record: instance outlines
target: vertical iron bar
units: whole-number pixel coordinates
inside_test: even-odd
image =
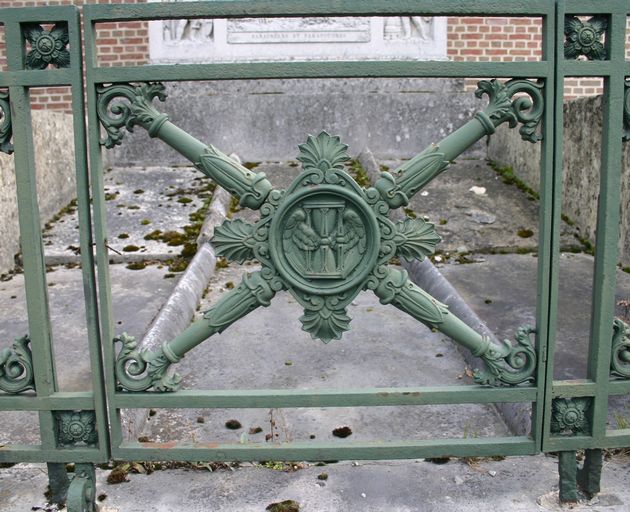
[[[585,460],[582,468],[578,470],[577,477],[578,484],[582,491],[591,497],[600,492],[600,483],[603,458],[603,449],[587,449],[585,452]]]
[[[553,91],[550,95],[552,102],[549,114],[553,127],[553,133],[548,142],[552,144],[551,151],[553,162],[549,176],[545,177],[544,185],[541,189],[541,201],[545,201],[542,194],[549,194],[549,203],[545,202],[545,206],[551,208],[550,223],[550,239],[549,250],[547,254],[548,268],[546,272],[549,285],[548,313],[546,325],[547,333],[547,345],[545,357],[545,397],[543,417],[543,430],[542,447],[544,451],[550,435],[550,423],[553,393],[553,373],[554,369],[557,323],[558,291],[559,278],[560,226],[562,204],[563,176],[563,135],[564,131],[563,120],[564,78],[562,67],[564,60],[564,1],[560,0],[556,5],[554,40],[553,51],[555,55],[555,60],[553,64]]]
[[[37,197],[36,174],[33,144],[31,111],[28,87],[18,86],[9,86],[12,113],[14,154],[21,249],[23,258],[24,277],[27,306],[29,333],[32,345],[35,385],[38,396],[49,396],[57,390],[47,289],[46,272],[42,239],[40,215]],[[19,23],[13,22],[5,24],[8,71],[15,71],[21,69],[23,39]],[[54,419],[51,411],[41,411],[39,415],[41,444],[45,450],[55,448]]]
[[[615,301],[617,250],[619,239],[619,218],[621,178],[624,82],[626,13],[623,11],[611,13],[607,35],[611,72],[609,76],[604,77],[601,168],[596,235],[596,249],[591,324],[591,332],[587,376],[597,384],[591,409],[592,435],[594,439],[603,441],[605,435],[608,404],[608,387]]]
[[[554,149],[557,135],[555,122],[557,85],[556,78],[556,57],[555,47],[558,22],[556,17],[555,6],[552,5],[549,14],[543,19],[542,38],[542,58],[549,64],[549,72],[544,91],[545,106],[541,154],[539,224],[539,243],[537,269],[537,308],[536,315],[537,337],[537,348],[539,356],[539,364],[536,381],[538,390],[537,402],[533,404],[532,417],[532,433],[540,450],[543,446],[543,435],[545,399],[550,389],[550,376],[552,372],[553,358],[548,359],[548,351],[553,344],[555,333],[555,322],[557,314],[559,229],[560,210],[556,184],[558,178],[556,170]]]
[[[48,499],[51,503],[60,504],[65,503],[70,480],[64,463],[48,463],[47,466],[50,494]]]
[[[101,342],[104,372],[104,379],[106,394],[109,398],[109,407],[108,405],[110,449],[114,457],[122,441],[120,410],[116,408],[114,396],[116,391],[114,372],[114,348],[113,343],[114,333],[109,262],[107,243],[107,210],[104,198],[103,167],[103,156],[100,141],[100,126],[96,109],[97,100],[96,86],[92,78],[92,69],[97,66],[96,33],[95,23],[84,12],[84,41],[88,127],[88,140],[90,171],[92,190],[92,205],[94,233],[94,243],[96,255],[100,321],[101,331]]]
[[[78,214],[80,230],[80,253],[84,293],[86,321],[89,347],[95,410],[99,434],[99,449],[107,456],[109,449],[109,432],[106,411],[106,399],[100,336],[94,256],[92,244],[93,240],[90,205],[90,187],[88,171],[87,147],[83,85],[82,43],[80,25],[80,12],[76,9],[72,21],[69,25],[69,35],[71,55],[71,65],[76,67],[76,72],[72,76],[72,101]]]
[[[577,474],[576,453],[575,451],[562,451],[558,453],[559,461],[558,460],[559,483],[559,496],[560,502],[565,503],[577,502],[577,497],[576,478]]]

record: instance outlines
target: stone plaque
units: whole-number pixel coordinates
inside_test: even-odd
[[[331,60],[446,60],[446,18],[408,16],[404,17],[318,17],[296,18],[241,18],[208,20],[192,19],[153,21],[149,23],[150,61],[154,63],[252,62],[260,61]]]

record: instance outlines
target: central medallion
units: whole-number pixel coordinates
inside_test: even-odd
[[[332,185],[317,185],[298,190],[280,206],[274,217],[270,230],[270,254],[276,268],[289,285],[308,293],[333,294],[357,287],[369,274],[377,261],[380,236],[376,217],[365,201],[355,191]]]

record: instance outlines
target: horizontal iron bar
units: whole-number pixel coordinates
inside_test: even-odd
[[[88,448],[84,447],[80,448],[75,447],[67,449],[43,449],[37,445],[21,445],[17,444],[11,445],[7,444],[0,447],[0,463],[11,462],[53,462],[68,463],[95,462],[93,463],[107,462],[109,458],[106,451],[93,448]]]
[[[16,86],[39,87],[47,87],[52,86],[56,87],[63,86],[70,86],[76,73],[70,69],[47,69],[43,70],[33,70],[7,71],[0,73],[0,87]]]
[[[595,396],[596,392],[597,386],[594,382],[587,380],[571,380],[567,381],[555,381],[553,384],[553,398],[586,397]],[[613,396],[626,394],[630,394],[630,380],[609,381],[609,395]]]
[[[57,410],[74,410],[83,409],[90,410],[94,409],[94,397],[92,392],[58,392],[48,397],[43,396],[39,397],[31,394],[11,395],[0,395],[0,411],[34,411]]]
[[[164,443],[124,443],[113,451],[113,459],[137,460],[236,461],[276,460],[299,461],[405,459],[431,457],[448,457],[509,455],[528,455],[537,453],[535,442],[526,437],[500,437],[496,438],[422,440],[413,441],[305,443],[286,443],[263,445],[257,447],[250,444],[228,444],[168,442]]]
[[[607,430],[605,436],[597,438],[587,436],[555,437],[550,437],[545,445],[545,451],[561,451],[585,449],[599,449],[628,447],[630,444],[630,429],[621,429],[619,430]]]
[[[626,13],[630,14],[630,4],[628,4],[627,0],[608,0],[604,1],[600,0],[570,0],[565,7],[567,14],[578,15],[591,15],[605,13]]]
[[[320,390],[229,390],[206,391],[189,390],[172,393],[116,393],[111,403],[117,408],[145,408],[152,407],[175,408],[254,408],[337,407],[377,406],[478,403],[519,402],[531,402],[536,400],[537,388],[503,388],[489,389],[484,387],[462,386],[452,386],[436,388],[382,388],[343,390],[324,389]]]
[[[552,393],[554,398],[564,398],[579,397],[594,396],[596,391],[596,384],[589,380],[569,380],[565,381],[554,381]]]
[[[93,68],[90,75],[92,83],[111,83],[141,81],[164,81],[299,78],[406,77],[507,77],[544,78],[552,75],[553,71],[548,62],[508,62],[504,63],[433,61],[402,61],[398,62],[364,61],[336,62],[267,62],[240,64],[230,63],[130,66]]]
[[[614,67],[612,62],[608,61],[589,61],[569,60],[565,60],[559,64],[562,73],[568,77],[587,77],[608,76],[612,74]]]
[[[75,6],[39,6],[37,7],[13,8],[4,8],[0,9],[0,23],[17,22],[31,22],[44,23],[54,21],[62,21],[73,20],[78,8]]]
[[[630,444],[630,429],[620,429],[616,430],[606,430],[606,444],[605,448],[627,448]]]
[[[84,10],[87,21],[119,21],[184,18],[237,17],[268,17],[329,16],[360,16],[381,15],[385,16],[421,14],[426,15],[484,15],[537,16],[550,15],[553,11],[553,3],[548,0],[532,0],[525,2],[518,0],[487,0],[483,2],[466,0],[419,1],[415,0],[360,0],[340,2],[336,0],[311,0],[307,2],[297,2],[293,0],[230,0],[199,3],[157,3],[102,5],[85,5]]]
[[[630,395],[630,380],[620,380],[616,381],[611,381],[609,384],[609,396],[628,394]]]

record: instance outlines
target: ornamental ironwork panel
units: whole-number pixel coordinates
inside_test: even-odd
[[[516,385],[534,380],[537,357],[529,337],[534,328],[520,328],[515,347],[508,340],[499,346],[461,321],[445,306],[412,282],[405,271],[388,268],[388,262],[395,256],[421,259],[432,253],[439,239],[433,225],[421,219],[408,219],[394,224],[388,217],[389,210],[407,205],[410,199],[449,167],[449,163],[479,139],[493,133],[499,124],[519,125],[522,139],[535,143],[542,138],[538,128],[544,110],[543,83],[516,79],[503,83],[496,80],[479,82],[476,96],[487,95],[490,103],[460,130],[431,146],[393,172],[383,172],[373,187],[362,189],[345,170],[345,164],[350,160],[345,143],[325,132],[307,138],[297,158],[304,169],[286,190],[274,190],[264,174],[250,171],[215,148],[202,143],[174,125],[152,105],[153,98],[167,99],[162,83],[120,84],[98,88],[98,114],[106,135],[100,142],[107,148],[122,142],[124,128],[142,127],[190,159],[194,166],[239,199],[240,205],[261,211],[261,219],[254,225],[238,220],[226,222],[217,229],[213,242],[218,254],[237,261],[257,260],[263,268],[245,277],[242,283],[204,314],[204,318],[155,352],[137,349],[135,339],[124,334],[115,338],[124,345],[115,364],[120,389],[175,391],[182,380],[178,375],[169,375],[169,366],[181,360],[185,353],[258,307],[269,305],[278,290],[287,289],[304,309],[301,328],[326,343],[341,336],[351,327],[346,308],[362,290],[371,289],[383,304],[391,304],[425,324],[450,336],[484,361],[487,368],[473,372],[476,383],[490,385]]]

